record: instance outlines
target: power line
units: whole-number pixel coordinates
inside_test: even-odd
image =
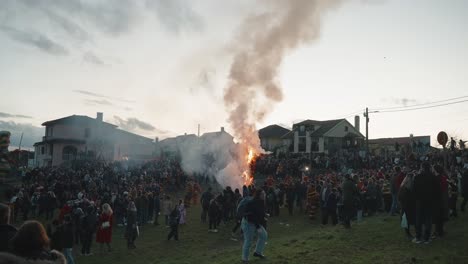
[[[417,104],[406,106],[393,107],[379,108],[374,108],[371,110],[379,110],[377,111],[384,110],[403,109],[421,106],[430,105],[439,103],[451,101],[466,98],[468,98],[468,96],[461,96],[459,97],[458,97],[442,100],[425,103]]]
[[[422,107],[413,108],[407,109],[391,110],[383,111],[375,111],[375,113],[382,113],[399,112],[411,111],[415,110],[426,109],[438,107],[455,104],[466,102],[468,102],[468,98],[467,100],[465,100],[453,102],[441,104],[428,106]]]

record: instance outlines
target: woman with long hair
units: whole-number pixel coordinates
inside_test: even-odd
[[[111,251],[112,230],[113,226],[113,212],[109,204],[106,203],[102,205],[102,211],[99,217],[97,234],[96,235],[96,242],[100,244],[100,250],[102,254],[103,246],[105,243],[109,252]]]
[[[49,251],[50,241],[45,229],[41,223],[37,221],[26,221],[19,229],[15,236],[11,239],[13,253],[18,256],[30,260],[47,260],[58,261],[61,263],[66,263],[65,257],[59,252],[54,250]]]

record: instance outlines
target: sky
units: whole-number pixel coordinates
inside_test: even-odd
[[[227,1],[207,0],[81,0],[58,1],[54,0],[0,0],[0,111],[0,130],[12,130],[12,145],[18,145],[20,134],[24,132],[23,146],[32,146],[44,133],[43,122],[74,114],[95,117],[97,112],[103,112],[105,121],[116,124],[123,129],[149,137],[165,138],[186,133],[197,133],[198,123],[202,132],[214,131],[224,127],[229,131],[228,115],[223,99],[234,49],[239,26],[250,15],[269,5],[268,0],[231,0]],[[468,15],[468,1],[460,0],[348,0],[321,16],[319,39],[287,52],[277,75],[283,92],[283,101],[272,105],[264,120],[256,124],[258,128],[273,124],[291,127],[293,123],[306,119],[321,120],[347,118],[353,124],[353,114],[361,114],[361,133],[365,133],[362,112],[366,108],[404,107],[468,95]],[[435,147],[437,133],[442,130],[457,138],[468,139],[468,102],[440,107],[404,112],[376,113],[370,114],[369,137],[374,138],[416,135],[430,135]]]

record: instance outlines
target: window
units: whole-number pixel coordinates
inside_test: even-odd
[[[62,159],[65,160],[75,160],[76,158],[77,152],[77,148],[73,146],[65,146],[63,149],[62,155]]]
[[[346,131],[344,132],[348,132],[348,126],[345,126],[344,130]]]
[[[53,127],[52,126],[48,126],[47,128],[46,126],[46,136],[53,136]]]
[[[43,145],[41,148],[41,154],[44,155],[45,153],[45,149]]]
[[[315,142],[312,142],[311,146],[311,150],[315,152],[319,151],[319,147],[317,142],[313,141]]]
[[[306,138],[304,137],[299,137],[298,151],[301,152],[305,152],[306,150]]]
[[[90,136],[90,128],[85,128],[85,138],[89,138]]]
[[[303,126],[300,126],[300,131],[303,132],[305,131],[305,126],[301,125]]]
[[[52,143],[49,147],[49,154],[52,155],[53,155],[53,145]]]

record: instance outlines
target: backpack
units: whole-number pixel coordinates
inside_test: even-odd
[[[242,218],[249,214],[248,213],[247,211],[246,213],[246,209],[249,203],[250,204],[253,200],[253,198],[251,197],[244,197],[239,203],[237,207],[236,214],[237,218]]]

